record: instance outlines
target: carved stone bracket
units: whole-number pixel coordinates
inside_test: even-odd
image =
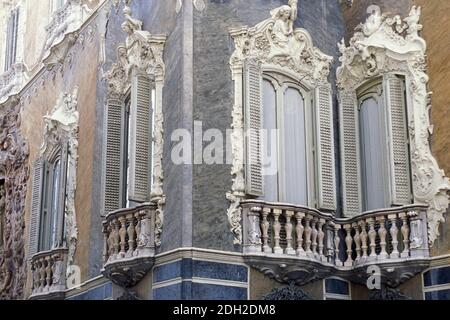
[[[429,138],[432,133],[432,127],[429,114],[431,107],[431,93],[427,91],[427,85],[429,78],[426,72],[426,42],[418,35],[423,26],[419,23],[421,11],[420,7],[413,6],[408,17],[402,19],[398,16],[390,17],[381,13],[381,9],[377,6],[370,6],[367,11],[370,15],[365,23],[360,25],[347,47],[343,41],[338,45],[342,55],[340,59],[341,65],[337,71],[337,84],[340,91],[356,90],[363,83],[373,77],[396,73],[405,75],[407,92],[410,97],[408,100],[410,112],[408,122],[410,136],[411,164],[414,199],[416,203],[429,205],[428,215],[428,224],[429,240],[431,247],[439,235],[439,224],[445,221],[444,215],[449,205],[449,199],[450,181],[440,168],[430,149]]]
[[[29,176],[29,149],[28,144],[24,139],[20,129],[21,121],[19,113],[19,101],[15,99],[15,103],[9,104],[7,110],[4,104],[0,109],[0,175],[5,179],[4,190],[5,194],[4,211],[3,249],[0,253],[0,300],[5,299],[23,299],[26,274],[26,266],[24,252],[25,239],[24,230],[25,203]]]
[[[307,30],[299,28],[293,29],[294,22],[297,18],[298,0],[289,0],[288,4],[275,9],[271,13],[271,17],[250,28],[246,26],[229,29],[235,45],[235,50],[230,59],[230,63],[235,89],[235,100],[232,112],[232,128],[231,141],[233,158],[232,159],[232,170],[233,184],[230,191],[226,196],[230,203],[227,213],[232,232],[235,238],[235,244],[242,244],[242,229],[241,222],[242,210],[239,203],[245,199],[244,138],[243,85],[243,69],[246,61],[252,60],[260,63],[263,69],[280,71],[287,74],[300,81],[306,86],[312,89],[322,85],[328,85],[328,78],[333,58],[321,52],[318,48],[314,47],[311,36]]]
[[[78,230],[76,220],[75,195],[77,186],[77,179],[78,147],[79,115],[77,108],[78,89],[77,86],[72,94],[61,94],[57,103],[49,115],[44,116],[44,123],[45,123],[43,144],[41,148],[41,156],[44,158],[49,158],[52,152],[63,143],[68,143],[68,166],[66,192],[65,215],[65,222],[66,238],[68,249],[68,257],[67,262],[69,266],[73,263],[78,237]]]
[[[29,78],[28,71],[25,65],[21,63],[11,66],[10,70],[0,75],[0,104],[4,104],[13,96],[18,95],[25,85]]]

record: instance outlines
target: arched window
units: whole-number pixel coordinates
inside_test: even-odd
[[[262,143],[264,186],[264,194],[262,198],[267,201],[292,203],[307,206],[314,206],[314,171],[312,145],[312,128],[308,128],[312,122],[311,99],[307,91],[291,80],[278,81],[265,74],[263,82],[263,122]]]
[[[62,247],[65,245],[64,228],[65,205],[66,197],[67,169],[67,147],[63,147],[58,149],[51,158],[42,160],[43,170],[43,190],[41,202],[42,204],[40,220],[38,252],[40,252]]]

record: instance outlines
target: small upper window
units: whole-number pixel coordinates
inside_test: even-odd
[[[59,9],[64,6],[67,1],[68,0],[51,0],[53,1],[52,6],[52,10],[53,12],[58,10]]]
[[[4,70],[7,71],[11,68],[11,66],[15,64],[17,59],[18,36],[19,22],[20,12],[19,7],[11,12],[10,16],[7,23],[6,45],[5,60],[5,65]]]

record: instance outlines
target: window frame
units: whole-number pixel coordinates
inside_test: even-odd
[[[18,54],[19,26],[21,14],[21,7],[17,6],[11,10],[7,18],[6,25],[5,47],[4,68],[4,72],[9,71],[13,65],[17,63]]]
[[[361,175],[361,203],[362,213],[373,210],[388,208],[392,207],[391,203],[392,185],[392,171],[391,164],[392,160],[390,154],[391,135],[389,128],[389,111],[386,105],[386,91],[383,82],[383,78],[379,77],[376,77],[363,84],[356,90],[357,100],[357,110],[358,114],[357,119],[357,124],[359,140],[359,146],[360,150],[359,155],[359,163]],[[384,193],[385,205],[381,208],[367,208],[367,196],[364,187],[365,182],[367,182],[367,173],[363,159],[363,147],[364,143],[363,138],[363,133],[361,119],[361,112],[362,104],[370,98],[375,99],[378,105],[380,116],[383,120],[382,126],[383,125],[381,134],[383,134],[387,141],[383,149],[383,179],[385,184]],[[380,101],[382,104],[382,108],[380,108]]]
[[[59,248],[66,246],[65,224],[65,209],[61,211],[61,207],[65,208],[65,204],[67,196],[67,188],[68,162],[64,168],[62,158],[63,154],[62,149],[62,145],[57,145],[52,151],[48,157],[43,159],[44,165],[43,167],[41,203],[39,228],[38,235],[38,252],[42,252]],[[58,190],[55,190],[54,177],[55,166],[59,162],[60,168],[60,176],[58,186]],[[58,197],[56,212],[54,212],[53,201]],[[55,235],[53,232],[53,223],[56,223]],[[44,211],[47,215],[44,220]]]
[[[305,135],[306,153],[305,157],[307,172],[307,196],[308,202],[305,206],[317,208],[317,170],[315,148],[316,143],[315,116],[315,110],[314,95],[312,91],[294,77],[286,72],[280,70],[268,69],[262,68],[262,80],[271,82],[275,92],[276,100],[275,111],[276,109],[277,138],[278,192],[278,202],[287,202],[279,199],[286,199],[286,173],[284,159],[285,149],[284,136],[285,138],[284,119],[285,96],[288,89],[292,88],[298,91],[303,100],[303,106],[305,114],[305,127],[304,125]],[[264,107],[262,107],[262,119],[264,119]],[[296,204],[300,206],[306,204]]]

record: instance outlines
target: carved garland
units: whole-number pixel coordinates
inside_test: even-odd
[[[312,39],[308,31],[300,28],[294,29],[293,24],[297,17],[297,0],[289,0],[289,5],[285,5],[271,11],[271,18],[263,21],[252,28],[244,27],[230,29],[230,33],[233,39],[236,48],[230,59],[230,64],[232,72],[232,78],[234,82],[235,100],[232,112],[232,130],[231,141],[233,158],[232,167],[233,184],[231,190],[226,197],[231,202],[227,213],[232,232],[235,238],[235,244],[242,244],[242,228],[241,224],[242,210],[239,203],[245,198],[244,162],[244,127],[243,104],[243,69],[246,61],[256,61],[262,65],[263,69],[279,70],[294,77],[310,88],[315,88],[321,85],[329,85],[328,78],[333,58],[321,52],[318,48],[314,47]],[[287,13],[291,14],[286,18]]]
[[[450,188],[450,182],[431,153],[429,142],[429,138],[433,128],[430,122],[429,114],[431,107],[431,93],[427,91],[427,85],[429,78],[426,73],[426,43],[418,34],[422,27],[419,23],[421,8],[413,6],[408,17],[402,20],[399,15],[391,18],[383,14],[378,6],[371,6],[367,9],[370,15],[366,22],[358,27],[359,32],[355,33],[347,48],[343,42],[338,45],[342,55],[340,59],[342,64],[337,70],[337,82],[339,90],[344,93],[349,90],[356,90],[360,84],[375,76],[393,73],[399,73],[406,76],[407,91],[409,94],[412,113],[409,117],[408,122],[410,136],[413,186],[415,202],[429,205],[428,215],[429,241],[432,246],[439,235],[439,224],[445,221],[444,216],[449,204],[448,192]]]
[[[73,94],[62,94],[56,105],[50,115],[44,116],[44,121],[45,125],[44,132],[44,141],[41,150],[41,157],[47,159],[51,156],[52,152],[63,143],[68,143],[68,160],[66,188],[65,211],[65,220],[66,239],[69,251],[68,254],[68,267],[73,263],[78,237],[78,230],[76,220],[75,195],[77,186],[77,181],[78,147],[79,115],[77,108],[78,88],[75,88]]]
[[[109,98],[124,99],[126,93],[131,86],[132,74],[133,70],[147,74],[154,82],[155,93],[154,114],[154,130],[152,138],[154,142],[153,155],[153,184],[151,190],[151,201],[157,204],[158,208],[156,212],[155,239],[156,245],[160,247],[161,241],[161,236],[164,219],[164,215],[165,197],[163,189],[164,174],[162,165],[164,140],[164,120],[162,106],[162,95],[165,77],[165,65],[163,59],[164,48],[166,39],[166,35],[153,35],[146,31],[142,30],[142,21],[133,18],[130,6],[131,0],[125,0],[124,12],[126,20],[122,25],[123,30],[127,33],[126,44],[119,45],[117,51],[117,61],[105,75],[104,77],[107,82],[108,90],[107,94]],[[119,5],[119,0],[116,0],[115,5]]]
[[[2,251],[0,251],[0,299],[22,299],[26,275],[26,267],[24,251],[25,239],[24,232],[25,222],[24,218],[25,212],[25,203],[29,174],[29,167],[28,163],[29,151],[28,144],[24,139],[21,132],[20,127],[21,122],[19,114],[19,107],[16,100],[15,106],[8,111],[0,110],[0,173],[4,176],[5,180],[4,190],[5,194],[4,213],[4,238]]]

